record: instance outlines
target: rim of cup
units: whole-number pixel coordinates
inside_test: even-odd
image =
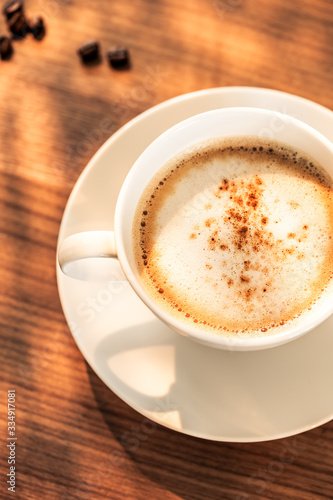
[[[222,333],[212,333],[198,329],[180,321],[164,310],[154,301],[141,284],[137,269],[133,263],[133,256],[128,254],[132,251],[132,241],[131,237],[133,217],[128,215],[128,209],[131,204],[136,207],[143,190],[149,181],[145,182],[139,194],[134,197],[130,196],[137,187],[137,182],[144,167],[160,150],[167,148],[172,140],[191,131],[191,127],[198,124],[207,126],[213,120],[221,116],[225,119],[240,116],[247,120],[257,118],[279,120],[285,124],[285,134],[289,126],[305,135],[303,140],[311,139],[323,148],[322,155],[330,155],[333,163],[333,144],[319,132],[296,118],[274,111],[258,108],[233,107],[213,110],[195,115],[175,125],[163,133],[149,145],[135,162],[127,176],[120,191],[115,212],[115,238],[119,260],[124,272],[132,287],[139,296],[158,318],[179,333],[208,346],[230,350],[258,350],[280,345],[300,337],[317,326],[333,313],[333,301],[326,300],[325,305],[319,313],[311,315],[306,324],[297,325],[284,332],[248,338],[223,336]],[[170,159],[190,147],[186,145],[181,149],[174,150],[154,171],[150,178]],[[272,140],[282,141],[307,153],[307,148],[296,146],[287,140],[272,136]],[[247,134],[240,132],[226,134],[225,137],[233,135],[250,135],[264,137],[255,131]],[[195,140],[192,145],[211,139],[222,136],[218,134],[202,140]],[[321,160],[316,157],[317,161],[322,164]]]

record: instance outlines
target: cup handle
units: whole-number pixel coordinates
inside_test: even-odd
[[[63,240],[59,247],[58,254],[58,261],[61,269],[66,275],[71,276],[71,274],[68,269],[69,264],[79,260],[93,258],[112,258],[117,259],[117,254],[114,235],[114,231],[89,231],[75,234],[68,237]]]

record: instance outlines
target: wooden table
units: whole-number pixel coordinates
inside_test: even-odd
[[[256,444],[226,444],[193,438],[158,426],[153,434],[138,447],[131,447],[122,440],[125,431],[142,423],[142,417],[113,394],[99,379],[86,363],[70,333],[61,309],[56,283],[55,264],[57,236],[66,201],[78,177],[92,155],[115,130],[146,109],[171,97],[209,87],[242,85],[274,88],[311,99],[329,108],[333,107],[333,4],[331,0],[182,0],[126,0],[110,2],[106,0],[50,0],[44,1],[30,0],[25,3],[27,15],[41,14],[48,28],[45,38],[40,43],[30,36],[14,44],[15,52],[10,61],[1,61],[0,78],[0,180],[1,226],[0,230],[1,350],[1,473],[0,498],[47,499],[225,500],[333,499],[333,422],[295,437]],[[81,65],[75,51],[84,40],[97,38],[104,54],[111,45],[123,45],[131,48],[132,70],[119,72],[112,70],[104,59],[100,65],[89,67]],[[16,390],[16,494],[7,491],[7,392],[10,388]],[[159,83],[141,91],[149,71],[159,75]],[[298,446],[288,463],[281,462],[281,454],[286,447],[294,449]],[[92,137],[90,132],[98,129],[106,117],[110,120],[104,131]],[[0,23],[1,34],[7,32],[3,17]]]

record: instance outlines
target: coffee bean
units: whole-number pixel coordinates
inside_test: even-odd
[[[0,56],[2,60],[8,60],[11,58],[13,51],[12,43],[11,42],[10,38],[5,36],[1,36],[0,39]]]
[[[130,66],[129,52],[127,48],[121,47],[117,48],[113,48],[111,49],[107,52],[107,56],[109,63],[113,68],[118,69],[128,69]]]
[[[6,17],[8,21],[13,15],[19,13],[23,15],[23,4],[21,1],[17,0],[10,0],[4,5],[3,9],[3,13]]]
[[[35,39],[40,40],[44,37],[46,32],[44,22],[42,17],[40,16],[35,16],[28,20],[28,26],[29,32],[31,32]]]
[[[13,37],[18,39],[23,38],[27,35],[28,31],[28,28],[27,23],[25,17],[23,13],[18,11],[14,14],[7,20],[9,29],[12,33],[15,36]]]
[[[100,61],[100,52],[99,45],[97,41],[87,41],[78,49],[78,53],[83,63],[96,62]]]

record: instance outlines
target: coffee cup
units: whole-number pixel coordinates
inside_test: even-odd
[[[292,117],[277,112],[253,108],[223,108],[197,115],[174,126],[155,140],[136,161],[125,180],[117,201],[113,231],[95,231],[75,234],[66,238],[59,246],[58,255],[59,265],[64,273],[70,275],[70,265],[73,261],[92,258],[111,258],[118,259],[126,278],[139,297],[157,317],[177,332],[203,344],[216,348],[240,350],[257,350],[277,346],[298,338],[316,327],[333,312],[333,280],[326,275],[325,287],[316,277],[316,298],[312,294],[308,302],[304,301],[292,310],[294,315],[283,311],[280,305],[294,300],[293,290],[286,281],[285,287],[286,299],[283,295],[283,288],[273,276],[275,267],[263,266],[252,256],[263,251],[260,245],[267,245],[267,255],[278,255],[283,270],[288,264],[288,253],[301,262],[301,271],[311,287],[311,275],[318,266],[311,263],[311,245],[304,246],[308,253],[302,250],[302,238],[311,241],[308,235],[309,229],[302,218],[302,236],[291,231],[279,239],[273,229],[253,227],[256,223],[266,225],[268,218],[261,207],[272,204],[270,212],[271,224],[276,224],[276,228],[285,228],[284,207],[290,204],[290,210],[296,209],[297,202],[276,200],[272,199],[272,192],[269,200],[261,201],[258,209],[256,196],[264,196],[264,189],[259,182],[266,167],[271,179],[275,181],[274,162],[278,162],[284,173],[284,184],[280,186],[281,197],[291,189],[291,172],[293,162],[303,172],[306,186],[312,176],[319,191],[328,192],[327,187],[333,176],[333,144],[313,128]],[[214,282],[217,292],[224,286],[223,291],[229,283],[237,281],[233,291],[228,292],[228,311],[235,309],[234,318],[238,313],[235,306],[243,301],[243,318],[235,329],[229,316],[225,321],[219,317],[215,324],[203,310],[199,296],[198,306],[188,305],[188,298],[181,297],[170,305],[162,284],[156,283],[156,293],[152,293],[143,280],[136,254],[141,253],[134,248],[142,243],[140,229],[133,230],[133,224],[138,226],[138,206],[140,211],[147,188],[162,169],[171,162],[174,168],[168,167],[170,172],[183,165],[190,159],[193,163],[195,154],[200,158],[225,144],[224,140],[229,144],[225,149],[229,158],[231,150],[237,152],[235,161],[246,157],[255,170],[260,163],[261,174],[253,170],[251,179],[242,172],[243,199],[237,191],[237,183],[229,188],[229,181],[234,183],[233,172],[229,170],[227,175],[219,179],[221,192],[225,198],[218,197],[220,205],[228,203],[242,202],[242,220],[237,222],[237,212],[230,206],[224,209],[223,217],[226,224],[218,222],[230,229],[224,236],[228,239],[228,244],[218,240],[219,252],[227,251],[226,255],[218,254],[214,262],[221,262],[220,283]],[[234,273],[230,263],[236,248],[243,253],[245,266],[232,280],[230,273]],[[219,238],[218,230],[214,227],[205,235],[211,238],[204,250],[210,259],[217,244],[212,234]],[[276,299],[274,304],[267,306],[266,294],[270,286],[269,279],[261,280],[266,273],[276,284],[278,293],[273,291],[270,296]],[[325,247],[328,254],[325,265],[331,257],[327,223],[324,229]],[[199,212],[204,227],[209,231],[207,220],[217,220],[201,212],[196,205],[194,212]],[[306,170],[313,160],[323,169],[310,175]],[[196,221],[193,225],[198,227],[187,236],[197,239],[201,232]],[[284,144],[277,156],[271,147],[265,146],[271,144]],[[270,317],[269,308],[276,310],[272,325],[265,326]],[[310,204],[314,198],[312,190],[307,202],[307,213],[311,214]],[[244,233],[250,234],[250,253],[245,244]],[[149,192],[163,191],[164,180]],[[235,215],[236,221],[228,222],[228,213]],[[174,241],[167,246],[182,247],[179,241]],[[264,311],[266,324],[260,317],[261,304]],[[277,205],[277,217],[272,217],[275,200]],[[290,246],[280,243],[285,238],[290,238]],[[239,236],[237,241],[229,239],[236,231]],[[310,159],[298,162],[300,153]],[[191,296],[191,290],[185,293],[183,287],[178,293]],[[249,280],[256,278],[256,284],[249,286]],[[246,229],[245,219],[253,225]],[[203,263],[208,274],[210,264]],[[273,243],[277,245],[280,253],[276,253]],[[226,250],[233,245],[232,255]],[[256,296],[255,300],[248,296],[253,292]],[[286,182],[285,174],[287,167],[289,177]],[[312,216],[314,229],[318,226]],[[142,219],[143,234],[146,222]],[[293,188],[295,193],[298,188],[297,182]],[[316,252],[321,253],[321,242]],[[229,270],[229,277],[224,272],[224,268]],[[320,185],[319,176],[325,178]],[[259,327],[252,327],[257,320]],[[213,279],[206,277],[205,283]],[[151,206],[151,199],[146,206]],[[247,323],[252,325],[247,330]],[[253,237],[257,238],[255,246]],[[210,179],[216,180],[213,174]],[[197,275],[193,283],[197,283]],[[255,188],[255,193],[249,192]],[[259,179],[257,183],[252,179]]]

